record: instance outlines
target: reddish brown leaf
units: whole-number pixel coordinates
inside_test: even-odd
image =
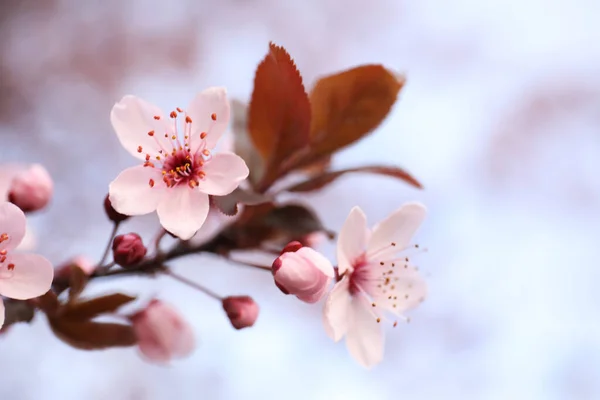
[[[123,324],[88,321],[74,320],[66,318],[52,318],[48,317],[49,323],[52,330],[59,339],[76,348],[86,350],[96,350],[114,347],[124,347],[136,345],[137,340],[132,326]]]
[[[78,266],[74,264],[70,265],[69,284],[69,302],[75,301],[84,289],[87,284],[88,278],[84,271]]]
[[[70,303],[66,305],[61,312],[61,317],[76,320],[88,320],[102,314],[115,312],[120,307],[136,299],[137,298],[120,293],[116,293],[76,303]]]
[[[396,167],[384,166],[368,166],[328,172],[292,186],[286,189],[288,192],[307,192],[320,189],[329,184],[341,176],[348,173],[362,172],[373,173],[398,178],[415,187],[421,189],[423,185],[412,176],[404,170]]]
[[[290,56],[284,48],[270,43],[269,52],[257,68],[254,83],[254,87],[248,113],[248,129],[254,145],[265,161],[266,166],[264,180],[274,180],[278,175],[279,164],[299,149],[306,146],[309,141],[311,107],[303,85],[301,76]]]
[[[311,143],[310,150],[304,153],[301,161],[295,160],[299,164],[304,165],[315,161],[357,141],[375,129],[386,117],[396,100],[398,94],[404,84],[404,79],[395,75],[380,65],[365,65],[325,77],[317,81],[310,95],[311,110]]]
[[[47,293],[37,298],[30,300],[31,303],[40,309],[44,312],[49,315],[53,315],[59,310],[60,304],[56,294],[50,289]]]

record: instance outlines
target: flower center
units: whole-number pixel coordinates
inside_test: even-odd
[[[409,257],[405,254],[407,250],[418,249],[418,244],[392,253],[385,249],[369,254],[363,253],[353,264],[353,270],[349,277],[349,291],[352,296],[365,296],[371,302],[373,316],[379,323],[384,317],[383,311],[389,312],[397,316],[404,304],[409,301],[414,290],[414,284],[417,268],[411,264]],[[389,247],[395,247],[395,243],[391,243]],[[397,321],[394,321],[393,326],[397,326]]]
[[[162,181],[169,188],[185,184],[191,188],[198,186],[200,181],[204,179],[206,175],[203,169],[204,164],[210,160],[212,154],[206,147],[206,140],[207,132],[202,132],[195,140],[201,143],[192,143],[192,119],[184,110],[178,108],[170,113],[170,117],[173,121],[173,127],[172,132],[158,133],[154,131],[147,132],[148,136],[154,138],[157,150],[152,153],[146,153],[145,162],[142,166],[161,170],[163,177]],[[185,114],[182,136],[178,131],[178,114]],[[158,182],[151,178],[148,183],[150,187],[154,187]],[[214,112],[211,116],[212,121],[217,121],[217,116]],[[144,147],[138,146],[138,153],[144,153]],[[161,116],[156,115],[153,119],[160,120]],[[159,139],[159,135],[164,135],[164,139]]]

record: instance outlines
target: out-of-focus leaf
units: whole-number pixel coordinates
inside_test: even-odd
[[[67,318],[55,317],[48,317],[49,324],[54,333],[59,339],[75,348],[86,350],[96,350],[114,347],[126,347],[135,345],[137,341],[134,331],[131,325],[112,323],[98,322],[86,320],[75,320]]]
[[[330,167],[331,163],[331,156],[326,156],[318,160],[313,163],[307,165],[300,169],[301,172],[304,172],[312,176],[319,175],[323,173]]]
[[[363,167],[360,167],[336,171],[331,171],[294,185],[284,190],[291,192],[307,192],[320,189],[329,184],[344,174],[358,172],[371,173],[393,177],[402,180],[414,187],[421,189],[422,185],[414,177],[404,170],[400,168],[389,166],[367,166]]]
[[[34,308],[30,302],[21,300],[5,299],[4,302],[4,322],[3,326],[7,327],[12,324],[19,322],[29,322],[34,319],[35,312]]]
[[[405,82],[404,78],[389,71],[381,65],[364,65],[339,73],[325,77],[317,81],[310,95],[310,100],[312,113],[311,124],[311,147],[302,154],[302,160],[295,160],[296,164],[306,165],[331,154],[357,141],[375,129],[386,117],[397,98],[398,94]]]
[[[289,54],[284,48],[270,43],[269,52],[257,68],[254,83],[254,87],[248,113],[248,130],[254,145],[265,161],[265,174],[262,181],[270,182],[279,177],[279,165],[299,149],[308,145],[310,132],[311,107],[303,85],[301,76]]]
[[[88,278],[86,274],[79,266],[73,264],[68,268],[70,268],[69,281],[69,302],[75,301],[82,292],[87,284]]]
[[[303,236],[315,232],[325,232],[332,236],[333,233],[324,227],[316,214],[311,210],[305,206],[294,204],[290,204],[275,208],[264,217],[264,224],[273,227],[280,231],[295,237]]]
[[[105,313],[112,313],[122,306],[135,300],[136,298],[121,293],[117,293],[95,298],[81,302],[66,304],[59,315],[63,318],[75,320],[88,320]]]
[[[226,235],[242,248],[254,248],[267,241],[291,241],[315,232],[325,232],[331,237],[333,233],[324,227],[314,212],[302,205],[292,204],[276,206],[270,202],[252,207],[248,207],[238,221],[226,231]]]
[[[234,140],[233,147],[234,152],[244,159],[250,171],[248,179],[252,185],[256,185],[260,180],[264,171],[264,163],[251,140],[248,131],[248,106],[238,100],[234,99],[231,101],[232,123],[232,131]]]
[[[228,195],[222,196],[211,196],[212,204],[220,211],[224,214],[230,216],[236,215],[238,211],[238,204],[251,205],[256,205],[272,201],[272,197],[262,194],[242,189],[238,187],[233,192]]]
[[[33,304],[40,309],[45,313],[49,315],[53,315],[59,310],[60,304],[56,294],[50,289],[47,293],[37,298],[28,301]]]

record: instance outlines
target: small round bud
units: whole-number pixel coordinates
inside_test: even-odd
[[[34,164],[27,169],[21,171],[15,175],[8,193],[8,200],[19,207],[24,212],[31,212],[39,210],[47,206],[52,196],[53,190],[53,181],[46,169],[42,166],[38,164]]]
[[[112,221],[116,223],[119,223],[129,218],[129,216],[125,215],[119,213],[113,208],[109,198],[109,195],[105,196],[104,205],[105,212],[108,218]]]
[[[148,360],[160,363],[168,363],[171,359],[183,358],[191,353],[195,345],[195,340],[192,328],[180,314],[177,310],[159,300],[153,299],[146,308],[129,317],[132,323],[138,342],[138,347],[141,352]]]
[[[116,236],[113,242],[113,258],[115,263],[123,267],[128,267],[137,264],[143,260],[147,252],[147,250],[140,236],[135,233],[130,233]]]
[[[231,296],[223,299],[222,303],[223,307],[232,325],[237,330],[253,326],[259,314],[259,307],[250,296]]]
[[[333,266],[325,256],[309,247],[303,247],[300,242],[294,241],[285,246],[280,256],[273,262],[272,271],[276,286],[285,294],[295,295],[299,300],[309,303],[314,303],[320,300],[324,296],[335,273]]]

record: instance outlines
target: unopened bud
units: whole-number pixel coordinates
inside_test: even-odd
[[[231,296],[223,299],[222,303],[223,307],[231,323],[235,329],[241,329],[253,326],[259,314],[259,308],[257,303],[249,296]]]
[[[140,236],[135,233],[130,233],[116,236],[113,242],[113,258],[115,263],[123,267],[127,267],[132,266],[142,261],[146,255],[147,251]]]
[[[109,195],[105,196],[104,205],[105,212],[108,218],[112,221],[116,223],[122,222],[123,221],[129,218],[129,216],[125,215],[119,213],[113,208],[109,198]]]
[[[274,262],[272,266],[272,271],[276,285],[285,294],[292,294],[302,301],[309,303],[314,303],[320,300],[326,292],[330,282],[335,274],[333,267],[327,258],[320,253],[308,247],[303,247],[301,243],[296,241],[290,243],[283,249],[282,253]]]
[[[146,308],[129,317],[132,322],[135,333],[138,340],[138,347],[142,354],[148,359],[156,362],[165,363],[175,358],[181,358],[190,354],[195,345],[195,340],[193,331],[191,327],[179,313],[177,310],[159,300],[153,299]]]
[[[13,179],[8,195],[9,201],[16,205],[25,212],[31,212],[39,210],[45,207],[49,202],[52,196],[53,190],[53,181],[46,169],[42,165],[34,164],[28,168],[17,173]]]

